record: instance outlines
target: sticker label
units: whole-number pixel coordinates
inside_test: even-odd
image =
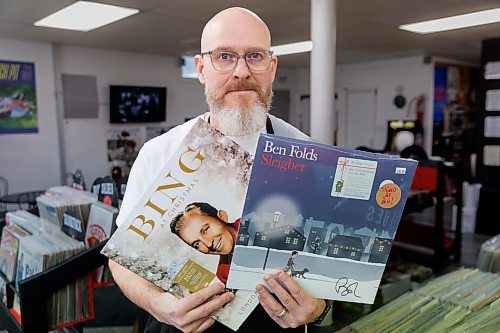
[[[331,196],[365,200],[369,200],[372,189],[378,162],[353,158],[339,157],[337,164],[336,171],[331,192]]]
[[[195,292],[207,287],[214,278],[215,274],[198,264],[190,259],[188,259],[186,263],[175,277],[173,281],[193,292]]]
[[[406,168],[404,167],[396,167],[395,173],[398,174],[404,174],[402,175],[406,174]]]
[[[383,181],[376,194],[376,201],[379,206],[383,208],[391,208],[397,205],[401,199],[401,190],[399,186],[391,181]]]

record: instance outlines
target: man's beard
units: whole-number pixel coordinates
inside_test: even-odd
[[[258,132],[265,127],[268,113],[271,105],[273,95],[271,90],[264,92],[258,85],[251,83],[245,83],[238,82],[227,87],[220,93],[211,93],[205,84],[205,92],[207,103],[211,112],[211,119],[218,129],[226,135],[231,136],[244,136]],[[248,89],[253,90],[258,94],[258,102],[251,104],[246,98],[237,106],[229,106],[225,105],[224,98],[228,92]]]

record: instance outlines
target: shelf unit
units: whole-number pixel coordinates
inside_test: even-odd
[[[20,324],[4,304],[0,301],[0,322],[5,329],[12,333],[48,333],[47,301],[50,294],[79,278],[83,277],[87,275],[98,267],[107,263],[107,257],[99,253],[107,242],[102,242],[94,247],[90,248],[67,260],[58,264],[43,272],[24,280],[19,283],[19,294],[21,307],[22,311],[21,316],[22,321]],[[13,292],[13,286],[9,284],[10,291]]]
[[[451,239],[447,237],[447,233],[444,226],[444,200],[446,196],[454,197],[457,208],[457,212],[461,212],[462,203],[461,178],[459,172],[459,168],[442,161],[427,160],[425,161],[419,161],[413,185],[414,188],[429,190],[435,198],[433,224],[425,224],[407,221],[404,217],[399,226],[394,245],[398,254],[413,261],[428,265],[436,272],[440,271],[451,261],[459,262],[461,258],[461,245],[462,241],[461,224],[461,214],[457,214],[456,221],[456,226]],[[451,193],[446,192],[451,179],[455,182]]]
[[[483,72],[480,82],[479,104],[477,162],[476,161],[477,181],[482,185],[476,223],[476,232],[481,234],[492,235],[498,234],[500,230],[499,224],[490,218],[497,215],[496,204],[500,199],[500,160],[490,161],[494,159],[491,155],[487,164],[485,161],[485,147],[498,153],[500,150],[500,137],[499,133],[489,136],[484,135],[487,122],[500,120],[500,111],[496,108],[488,111],[486,108],[487,103],[486,98],[488,91],[500,91],[500,38],[483,40],[482,45],[481,67]],[[486,67],[488,65],[496,68],[493,72],[497,73],[497,78],[486,79],[484,74],[487,72]],[[498,102],[492,104],[498,105]]]

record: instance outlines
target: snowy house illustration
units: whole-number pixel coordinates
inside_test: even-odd
[[[247,225],[240,225],[236,241],[236,245],[243,245],[247,246],[249,242],[250,236],[248,232],[248,228]]]
[[[304,224],[304,219],[303,215],[299,213],[300,214],[296,215],[291,224],[295,226],[301,226],[301,228]]]
[[[305,235],[304,228],[300,226],[298,227],[294,227],[294,229],[295,229],[301,234],[305,237],[307,238]]]
[[[303,234],[302,228],[296,228],[290,225],[286,225],[277,228],[273,230],[273,236],[271,242],[271,247],[275,249],[288,250],[294,250],[301,251],[305,249],[306,238]]]
[[[311,217],[307,219],[306,218],[304,225],[305,236],[309,234],[311,229],[315,227],[318,228],[323,228],[325,224],[325,222],[323,221],[315,220]]]
[[[329,244],[328,249],[327,256],[331,257],[346,258],[359,261],[361,258],[363,251],[363,245],[361,239],[358,237],[338,235],[333,238]]]
[[[307,235],[307,240],[306,244],[305,251],[317,254],[325,255],[328,247],[328,243],[324,241],[326,237],[326,228],[313,227],[310,231],[309,235]]]
[[[308,235],[306,235],[308,239],[308,244],[315,240],[316,237],[319,236],[322,242],[323,240],[324,242],[326,235],[326,229],[322,227],[312,227]]]
[[[245,215],[244,215],[242,220],[247,221],[251,221],[258,222],[260,219],[258,215],[254,212],[252,210],[252,212]]]
[[[306,242],[306,238],[301,232],[300,228],[295,228],[290,225],[286,225],[269,230],[265,230],[257,232],[256,231],[253,244],[254,246],[269,247],[276,249],[293,251],[291,250],[303,251]]]
[[[247,221],[248,231],[249,235],[253,235],[256,231],[262,229],[262,224],[263,222],[260,216],[254,212],[249,213],[243,216],[243,221]]]
[[[370,262],[379,263],[386,263],[387,260],[389,255],[392,243],[392,239],[381,238],[377,237],[374,241],[373,245],[371,249],[370,256],[368,261]]]
[[[337,235],[343,235],[344,233],[344,225],[336,223],[331,223],[327,226],[326,237],[326,241],[329,242]]]
[[[376,230],[373,230],[367,227],[363,227],[363,228],[356,230],[355,229],[354,236],[355,236],[360,238],[363,244],[365,253],[370,253],[370,250],[374,241],[374,240],[377,236]]]
[[[266,247],[268,247],[270,243],[271,235],[269,231],[267,230],[262,231],[256,232],[253,241],[253,246]]]
[[[388,232],[384,230],[381,234],[380,237],[381,238],[389,239],[393,239],[394,238],[390,236]]]

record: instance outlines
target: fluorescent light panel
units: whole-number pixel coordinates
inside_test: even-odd
[[[54,13],[34,23],[35,26],[72,30],[87,32],[122,19],[140,12],[138,9],[127,8],[85,1],[79,1]]]
[[[455,16],[432,20],[409,24],[401,25],[399,27],[400,29],[412,32],[423,34],[431,33],[450,30],[481,25],[500,22],[500,8],[496,8],[494,9],[476,12]]]
[[[310,52],[312,49],[313,45],[312,41],[305,41],[301,42],[272,46],[271,49],[274,53],[274,54],[278,56],[282,55],[286,55],[306,52]]]

